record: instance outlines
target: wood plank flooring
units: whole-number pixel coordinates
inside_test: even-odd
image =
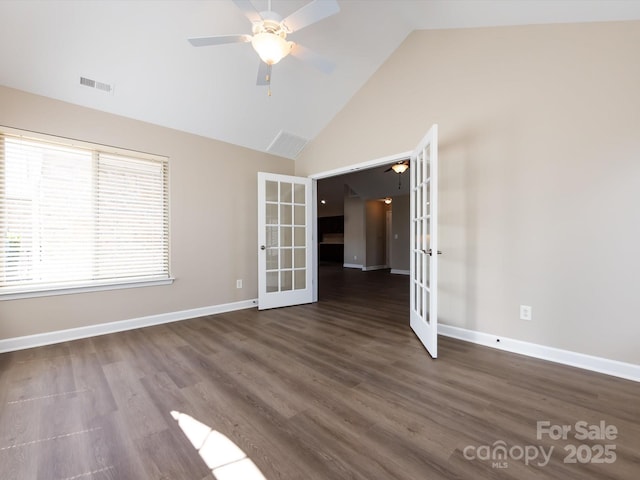
[[[431,360],[408,326],[408,278],[383,271],[368,272],[322,267],[319,303],[262,312],[246,310],[0,355],[0,478],[61,480],[222,479],[254,480],[265,479],[635,479],[640,478],[640,384],[441,337],[438,360]],[[618,428],[615,440],[576,440],[575,424],[581,420],[591,427],[603,421]],[[537,438],[537,421],[572,426],[567,439]],[[233,472],[251,461],[262,476]],[[507,457],[485,458],[499,452],[506,447]],[[242,452],[224,457],[234,444]],[[552,454],[544,464],[541,449]],[[594,463],[611,457],[615,454],[613,463]],[[571,444],[578,454],[571,458]]]

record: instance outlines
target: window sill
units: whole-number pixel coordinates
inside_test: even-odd
[[[60,287],[62,286],[41,287],[37,289],[28,290],[17,290],[19,289],[8,290],[0,293],[0,301],[62,295],[104,291],[122,289],[167,285],[173,284],[174,278],[162,278],[164,279],[120,282],[121,283],[114,282],[102,284],[80,285],[68,286]]]

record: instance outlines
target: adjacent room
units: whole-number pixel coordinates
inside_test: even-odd
[[[7,0],[0,6],[0,479],[245,479],[636,479],[640,465],[640,322],[636,321],[640,186],[640,2],[629,0],[379,0],[245,0],[157,1]]]

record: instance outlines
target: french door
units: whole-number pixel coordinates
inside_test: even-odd
[[[410,159],[411,203],[410,213],[411,217],[410,248],[411,253],[410,274],[410,325],[431,356],[437,359],[437,331],[438,315],[437,292],[438,266],[438,245],[437,230],[438,194],[437,125],[433,125],[414,151]]]
[[[259,310],[313,302],[312,265],[313,254],[312,231],[312,179],[259,172],[258,177],[258,304]]]

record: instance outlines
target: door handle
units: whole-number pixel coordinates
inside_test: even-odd
[[[429,249],[426,253],[430,256],[434,255],[433,254],[433,253],[432,249]],[[437,253],[438,255],[442,254],[442,252],[438,250]]]
[[[261,250],[265,250],[266,248],[266,246],[265,245],[261,245],[260,248]]]

